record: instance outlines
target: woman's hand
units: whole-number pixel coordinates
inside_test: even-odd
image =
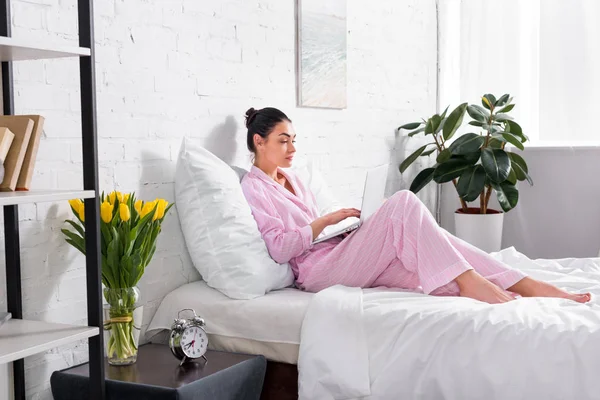
[[[360,217],[360,211],[356,209],[352,208],[347,208],[345,209],[341,209],[318,218],[309,225],[312,227],[313,233],[313,240],[318,237],[327,226],[336,224],[342,221],[347,218],[352,217]]]
[[[323,218],[325,218],[327,222],[327,225],[334,225],[350,217],[355,217],[360,218],[360,210],[353,208],[344,208],[331,213],[325,215]]]

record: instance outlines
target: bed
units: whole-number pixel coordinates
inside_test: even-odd
[[[310,301],[314,294],[291,288],[273,291],[263,296],[249,300],[235,300],[210,287],[203,281],[197,281],[182,286],[167,295],[163,300],[147,330],[152,334],[159,330],[169,329],[178,311],[184,308],[191,308],[204,318],[211,348],[215,350],[234,351],[255,354],[262,354],[270,360],[292,364],[297,364],[302,322]]]
[[[274,291],[252,300],[235,300],[210,287],[203,281],[197,281],[182,286],[167,295],[162,301],[147,330],[147,338],[155,342],[166,343],[168,331],[178,311],[185,308],[192,308],[205,319],[207,332],[209,337],[209,348],[215,350],[264,355],[268,361],[264,387],[261,400],[281,400],[296,399],[298,395],[298,373],[296,365],[298,358],[302,322],[309,304],[314,294],[291,288]]]
[[[165,297],[148,328],[149,334],[168,329],[178,310],[192,307],[206,319],[211,346],[215,349],[265,355],[270,360],[271,372],[265,383],[266,398],[293,398],[295,387],[282,381],[296,378],[294,364],[298,364],[298,394],[301,399],[384,399],[388,398],[443,399],[600,398],[600,381],[596,377],[600,362],[600,258],[532,261],[512,247],[493,255],[536,278],[546,280],[566,289],[592,292],[593,298],[589,304],[583,305],[560,299],[522,299],[502,305],[493,306],[463,298],[442,298],[406,291],[386,289],[362,289],[334,286],[315,295],[290,288],[272,292],[253,300],[232,300],[200,281],[182,286]],[[281,385],[279,394],[268,396],[270,385]],[[287,366],[287,370],[276,369]]]

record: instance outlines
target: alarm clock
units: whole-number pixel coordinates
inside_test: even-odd
[[[204,328],[205,324],[204,319],[198,316],[193,309],[184,309],[179,312],[177,317],[172,324],[169,342],[169,346],[173,354],[177,359],[181,360],[180,367],[187,361],[202,358],[206,361],[208,361],[205,355],[208,347],[208,337]],[[193,311],[194,317],[187,319],[180,318],[181,313],[185,311]]]

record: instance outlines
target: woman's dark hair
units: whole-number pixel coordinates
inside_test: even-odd
[[[262,138],[266,139],[267,137],[278,123],[287,121],[288,122],[292,121],[281,111],[275,108],[268,107],[262,109],[256,110],[253,108],[248,109],[245,114],[245,124],[248,130],[247,135],[247,146],[250,152],[256,153],[256,150],[253,138],[255,134],[259,134]]]

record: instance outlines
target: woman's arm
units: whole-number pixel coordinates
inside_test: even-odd
[[[242,185],[243,192],[250,206],[253,216],[270,255],[277,263],[285,263],[309,250],[312,246],[312,242],[323,230],[326,226],[335,224],[351,216],[359,217],[360,213],[357,209],[342,209],[318,218],[310,224],[292,229],[286,226],[283,220],[265,193],[256,188]]]
[[[322,217],[318,218],[310,224],[310,225],[312,229],[312,234],[313,238],[317,238],[327,226],[331,225],[331,224],[327,222],[327,220],[326,215]]]
[[[311,228],[312,228],[313,238],[316,238],[327,226],[336,224],[347,218],[352,217],[360,217],[360,211],[351,207],[346,209],[341,209],[318,218],[310,224]]]
[[[280,264],[289,262],[292,259],[299,256],[312,247],[313,235],[313,231],[310,225],[291,229],[285,225],[283,220],[265,193],[252,187],[242,187],[244,194],[250,206],[253,216],[270,255],[273,260]]]

